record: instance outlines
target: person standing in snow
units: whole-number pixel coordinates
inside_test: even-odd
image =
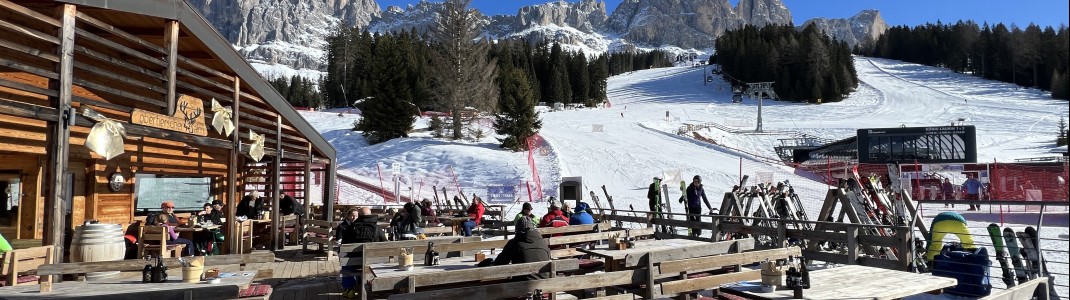
[[[662,218],[661,211],[662,204],[661,187],[661,179],[658,177],[654,177],[653,180],[648,189],[648,203],[649,209],[652,218]],[[665,232],[668,230],[666,226],[660,226],[661,230]]]
[[[698,174],[693,177],[693,181],[686,189],[687,214],[689,214],[687,218],[689,221],[698,222],[700,221],[701,208],[699,200],[703,202],[709,211],[714,211],[708,200],[701,183],[701,178]],[[691,229],[691,236],[697,237],[701,235],[701,229],[697,228]],[[685,199],[681,199],[682,202]]]
[[[967,180],[963,183],[962,188],[966,191],[966,195],[965,199],[968,203],[969,207],[968,211],[974,211],[979,209],[979,205],[975,205],[975,201],[979,201],[979,194],[981,186],[981,182],[975,178],[973,174],[967,174]]]

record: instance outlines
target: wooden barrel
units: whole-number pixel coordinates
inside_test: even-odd
[[[116,224],[86,224],[76,228],[72,240],[70,252],[70,260],[73,262],[88,262],[111,261],[124,260],[126,251],[123,231],[120,225]],[[120,273],[116,271],[111,272],[95,272],[86,274],[86,279],[91,280],[114,276]]]

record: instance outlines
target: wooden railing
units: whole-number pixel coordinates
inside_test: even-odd
[[[646,211],[617,210],[607,209],[593,209],[603,221],[619,221],[625,223],[625,227],[653,227],[662,225],[675,227],[682,230],[695,229],[703,230],[703,237],[693,237],[673,232],[669,233],[659,232],[656,236],[668,238],[680,238],[716,241],[725,233],[738,233],[750,238],[761,238],[766,244],[756,245],[756,249],[767,249],[787,247],[789,240],[796,240],[807,246],[803,251],[803,255],[806,259],[842,264],[855,264],[897,270],[908,270],[910,259],[896,259],[914,257],[911,253],[911,229],[905,226],[867,225],[833,222],[788,220],[765,218],[710,215],[692,215],[676,213],[662,213],[663,218],[648,218]],[[816,245],[823,242],[830,242],[847,245],[847,252],[822,251]],[[882,230],[894,232],[891,236],[883,236],[864,234],[876,230]],[[889,249],[886,255],[867,254],[867,248],[877,253],[877,249]],[[796,224],[809,223],[814,230],[805,230]],[[683,220],[688,216],[699,216],[699,222]]]

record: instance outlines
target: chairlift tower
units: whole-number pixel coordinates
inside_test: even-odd
[[[763,132],[762,119],[763,96],[768,95],[772,99],[778,99],[772,87],[773,82],[759,82],[755,83],[747,83],[750,97],[758,99],[758,109],[756,130],[755,131],[759,133]]]

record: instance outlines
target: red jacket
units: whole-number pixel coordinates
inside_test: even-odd
[[[483,216],[485,211],[484,207],[480,201],[475,201],[467,210],[468,217],[475,221],[477,225],[481,225],[481,220]]]
[[[559,227],[568,226],[569,220],[564,214],[562,210],[552,210],[542,217],[538,227]],[[559,222],[554,222],[555,218],[559,220]]]

